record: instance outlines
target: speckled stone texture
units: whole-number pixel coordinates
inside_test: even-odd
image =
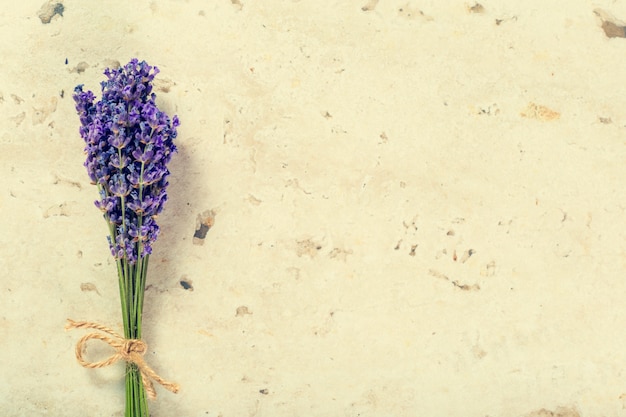
[[[83,144],[71,94],[77,83],[96,88],[104,68],[136,56],[160,68],[155,87],[159,107],[181,120],[165,209],[158,217],[162,232],[151,256],[143,329],[149,349],[146,359],[158,373],[182,385],[177,396],[161,389],[151,408],[153,417],[317,416],[566,417],[624,416],[626,404],[626,277],[625,206],[626,149],[625,38],[626,4],[613,1],[461,1],[371,0],[334,2],[230,0],[63,2],[63,10],[45,23],[38,17],[47,2],[27,0],[5,4],[0,12],[0,254],[0,408],[2,416],[122,416],[123,404],[123,364],[93,371],[78,366],[73,351],[80,332],[63,332],[66,318],[93,321],[121,330],[121,315],[115,266],[106,243],[107,228],[93,202],[98,196],[83,167]],[[93,341],[86,357],[101,360],[111,350]]]

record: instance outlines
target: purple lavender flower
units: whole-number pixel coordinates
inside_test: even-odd
[[[126,259],[131,265],[152,252],[152,245],[158,236],[159,228],[154,219],[160,213],[167,198],[166,190],[170,173],[167,166],[176,147],[173,142],[177,135],[176,127],[180,124],[176,115],[171,119],[155,105],[155,95],[152,91],[152,82],[159,69],[133,58],[124,68],[104,70],[107,80],[101,83],[102,99],[94,104],[95,96],[91,91],[83,91],[83,85],[76,86],[74,96],[81,124],[79,131],[86,144],[85,151],[87,156],[84,164],[91,180],[99,189],[101,198],[94,203],[103,212],[112,232],[109,241],[111,252],[116,259]]]

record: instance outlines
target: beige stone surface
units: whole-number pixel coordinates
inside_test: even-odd
[[[5,3],[0,11],[0,275],[0,408],[2,416],[121,416],[123,407],[123,365],[88,371],[75,362],[73,349],[81,331],[63,332],[66,317],[122,327],[115,269],[107,248],[105,224],[92,202],[98,195],[87,179],[71,92],[78,83],[98,92],[104,68],[137,57],[159,67],[158,104],[180,117],[179,152],[173,159],[169,201],[159,220],[163,230],[151,259],[145,313],[145,337],[150,349],[147,360],[161,375],[182,385],[177,396],[160,389],[151,416],[347,416],[582,417],[626,415],[626,241],[626,192],[626,74],[625,3],[612,1],[419,1],[415,0],[309,1],[188,0],[184,1],[63,1],[63,12],[42,20],[43,0]],[[213,223],[204,240],[194,239],[194,230],[202,221]],[[94,358],[108,355],[107,348],[94,342],[87,353]]]

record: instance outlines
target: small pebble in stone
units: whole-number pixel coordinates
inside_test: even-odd
[[[43,24],[49,24],[54,16],[58,14],[58,15],[63,16],[64,8],[63,4],[59,1],[55,0],[49,0],[48,2],[44,3],[40,9],[39,8],[38,16]]]

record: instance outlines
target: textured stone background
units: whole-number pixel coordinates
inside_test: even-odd
[[[159,220],[163,230],[151,260],[145,315],[148,360],[159,373],[183,386],[178,396],[161,390],[152,416],[348,416],[581,417],[626,415],[626,312],[625,171],[626,135],[625,3],[610,1],[373,1],[92,1],[64,0],[62,5],[30,0],[7,4],[0,11],[0,269],[0,409],[3,415],[120,416],[123,406],[123,365],[86,371],[75,362],[73,348],[81,332],[63,332],[66,317],[121,327],[115,268],[105,243],[106,227],[93,203],[97,192],[88,182],[71,94],[76,83],[98,90],[104,68],[135,56],[161,68],[157,89],[161,107],[180,116],[179,154],[172,160],[170,200]],[[87,353],[94,358],[107,356],[107,348],[94,342]],[[193,234],[201,222],[213,225],[202,240]]]

